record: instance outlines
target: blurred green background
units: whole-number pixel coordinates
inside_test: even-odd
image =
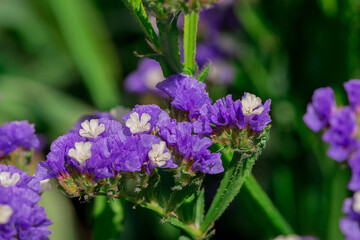
[[[343,239],[338,226],[343,199],[348,195],[346,185],[350,174],[346,167],[337,165],[325,155],[327,146],[321,142],[320,136],[310,131],[303,123],[302,116],[314,90],[319,87],[330,86],[334,88],[338,104],[348,104],[342,84],[352,78],[360,78],[360,1],[353,0],[235,0],[234,10],[240,23],[239,29],[226,33],[238,46],[231,62],[236,68],[236,79],[230,87],[215,86],[209,90],[214,100],[229,93],[238,98],[246,91],[252,92],[263,99],[272,98],[272,126],[270,142],[254,169],[254,174],[280,211],[293,227],[298,234],[315,236],[321,239]],[[156,98],[133,95],[124,91],[123,80],[128,74],[136,69],[138,60],[132,51],[145,52],[149,51],[142,32],[121,1],[101,0],[0,0],[0,122],[26,119],[35,124],[37,132],[45,135],[49,143],[69,129],[82,115],[91,113],[96,109],[107,111],[118,104],[131,108],[137,103],[149,103]],[[66,199],[58,191],[54,190],[44,194],[42,202],[54,223],[52,239],[109,239],[112,234],[110,225],[115,222],[121,232],[120,239],[176,239],[180,236],[178,230],[166,224],[160,224],[160,218],[139,207],[135,212],[130,203],[108,204],[101,202],[88,204]],[[215,239],[269,239],[273,234],[256,210],[241,192],[236,200],[217,223]],[[211,199],[219,180],[220,176],[212,176],[207,179],[208,198]],[[106,215],[96,213],[105,208]]]

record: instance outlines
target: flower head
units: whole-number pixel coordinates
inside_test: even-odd
[[[13,211],[13,210],[9,205],[5,204],[0,204],[0,224],[6,224],[9,222],[11,215],[12,217]]]
[[[351,107],[357,111],[360,111],[360,79],[353,79],[345,83],[344,84],[345,90],[346,90]]]
[[[312,103],[308,104],[306,113],[303,117],[304,121],[309,128],[315,132],[319,131],[326,126],[329,122],[331,114],[336,110],[336,105],[335,103],[333,90],[329,86],[324,88],[320,88],[315,91],[312,97]]]
[[[0,185],[1,185],[5,187],[14,186],[20,179],[20,175],[17,173],[12,174],[12,176],[10,176],[10,172],[0,172]]]
[[[140,118],[139,119],[139,114],[136,112],[134,112],[129,115],[131,117],[125,122],[126,126],[130,128],[131,133],[146,132],[150,130],[151,126],[148,122],[151,118],[151,117],[149,114],[145,113],[142,114]]]
[[[244,98],[241,100],[242,106],[242,111],[243,115],[248,116],[254,115],[259,115],[263,112],[264,108],[265,107],[260,106],[261,104],[261,100],[260,98],[255,96],[254,94],[246,93]]]
[[[153,150],[149,151],[148,155],[150,159],[153,163],[154,164],[160,167],[161,167],[166,164],[167,161],[170,160],[171,156],[169,152],[164,152],[166,145],[167,144],[163,141],[162,141],[158,144],[154,144],[152,145],[152,149]]]

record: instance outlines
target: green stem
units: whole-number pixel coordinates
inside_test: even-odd
[[[189,12],[184,15],[184,39],[183,37],[184,45],[184,73],[191,74],[189,75],[194,75],[195,69],[195,62],[196,48],[197,28],[199,16],[199,12]]]
[[[291,227],[277,209],[272,202],[265,192],[263,191],[261,187],[257,182],[253,175],[250,175],[246,181],[245,181],[243,189],[244,189],[244,193],[247,199],[253,204],[255,208],[258,212],[268,223],[274,231],[278,235],[282,234],[283,235],[293,234],[294,232]]]

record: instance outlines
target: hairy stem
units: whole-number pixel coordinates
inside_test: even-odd
[[[191,74],[189,75],[194,75],[195,71],[195,65],[196,47],[197,29],[199,16],[199,12],[189,12],[191,13],[186,13],[184,16],[184,39],[183,37],[184,45],[184,73]]]

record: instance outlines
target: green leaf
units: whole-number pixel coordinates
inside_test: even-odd
[[[173,187],[173,190],[170,196],[169,202],[168,203],[166,207],[166,214],[170,213],[174,211],[180,206],[190,197],[199,190],[200,187],[202,183],[204,176],[203,174],[199,173],[196,174],[196,175],[185,182],[177,182],[175,187]]]
[[[189,12],[184,15],[184,35],[183,39],[184,43],[184,68],[183,72],[190,75],[194,75],[195,67],[196,47],[197,29],[199,16],[199,12]]]
[[[250,175],[245,182],[244,187],[244,195],[246,199],[250,204],[254,206],[256,213],[266,220],[268,226],[272,228],[276,236],[281,235],[286,235],[293,234],[294,232],[291,227],[286,221],[276,208],[265,192],[262,189],[254,177]]]
[[[194,219],[195,229],[199,229],[203,221],[204,217],[204,209],[205,205],[204,198],[204,188],[202,188],[196,195],[196,202],[194,208],[195,215],[194,213]]]
[[[55,17],[58,23],[63,36],[68,46],[70,53],[74,59],[75,63],[83,77],[84,82],[89,91],[93,101],[98,109],[107,110],[119,103],[120,92],[118,90],[116,82],[119,72],[119,63],[111,42],[106,37],[108,34],[99,14],[96,10],[91,1],[79,0],[53,0],[47,2],[52,9]]]
[[[256,160],[265,146],[269,136],[269,131],[270,127],[268,125],[258,137],[256,147],[256,151],[252,151],[244,152],[235,151],[233,158],[230,164],[228,169],[227,169],[212,203],[206,215],[203,223],[201,227],[201,232],[205,234],[209,231],[211,227],[214,223],[223,213],[239,192],[245,180],[249,176],[254,165]]]
[[[151,44],[149,45],[157,52],[160,48],[160,44],[157,36],[148,18],[145,10],[141,0],[123,0],[124,4],[128,8],[132,15],[135,19]]]
[[[159,30],[160,44],[161,42],[162,50],[161,60],[157,59],[160,63],[163,70],[164,77],[166,77],[172,74],[181,72],[183,68],[181,61],[180,48],[179,49],[178,38],[179,33],[177,25],[177,21],[179,14],[174,17],[169,17],[163,20],[164,21],[159,21],[157,25]]]
[[[93,213],[94,221],[93,228],[94,240],[101,239],[118,239],[120,235],[122,228],[122,223],[124,216],[124,212],[121,203],[120,199],[115,198],[110,200],[109,204],[106,197],[99,196],[95,198]]]
[[[210,72],[211,62],[209,62],[206,67],[202,70],[198,78],[198,81],[203,82],[205,82],[205,80],[209,73]]]

